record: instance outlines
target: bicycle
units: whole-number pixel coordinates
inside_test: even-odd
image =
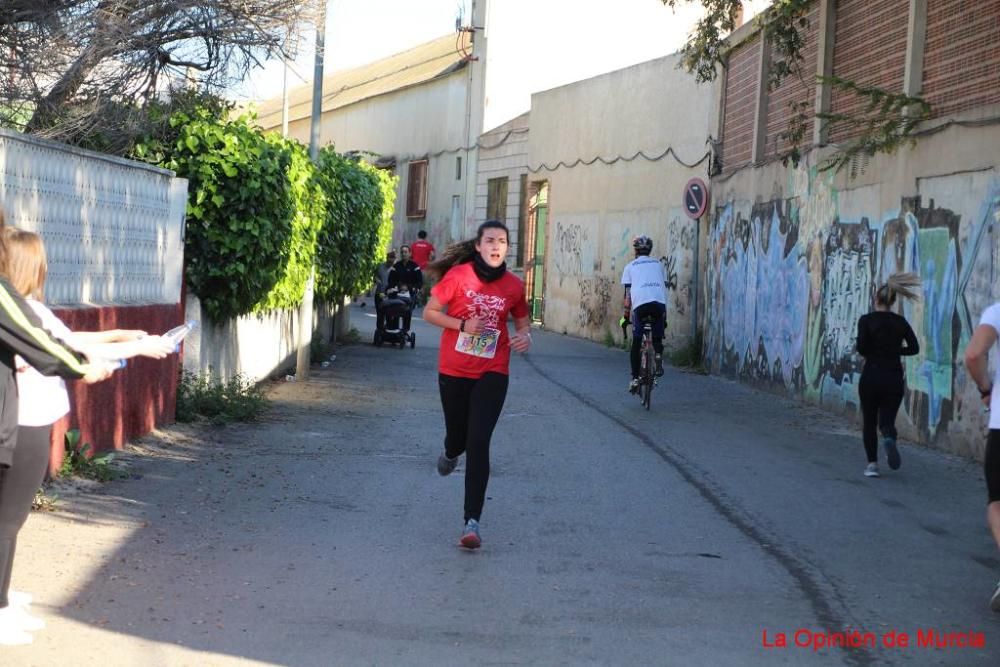
[[[643,336],[641,341],[639,388],[637,393],[643,406],[648,412],[651,404],[651,393],[657,382],[656,378],[655,355],[652,339],[652,327],[650,321],[644,317]]]

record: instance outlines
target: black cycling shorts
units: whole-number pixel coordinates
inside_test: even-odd
[[[1000,501],[1000,429],[990,429],[987,441],[984,460],[984,471],[987,485],[988,497],[990,503]]]
[[[649,302],[639,306],[632,311],[633,334],[636,339],[640,339],[643,335],[644,321],[648,319],[652,326],[652,337],[661,339],[664,337],[665,327],[666,305],[658,302]]]

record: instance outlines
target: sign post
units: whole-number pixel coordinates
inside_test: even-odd
[[[709,195],[707,185],[699,178],[695,177],[689,180],[684,189],[683,196],[683,203],[686,215],[694,221],[695,231],[694,236],[692,302],[692,320],[691,331],[692,341],[697,335],[698,311],[700,233],[700,219],[707,210]]]

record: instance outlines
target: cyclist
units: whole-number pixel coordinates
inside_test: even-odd
[[[635,258],[624,269],[621,281],[625,288],[624,305],[624,318],[633,322],[633,337],[630,358],[632,379],[628,390],[634,394],[639,388],[640,357],[644,320],[649,320],[651,324],[657,377],[663,375],[662,363],[663,341],[666,311],[666,283],[662,264],[650,256],[653,245],[652,239],[641,234],[633,239]]]

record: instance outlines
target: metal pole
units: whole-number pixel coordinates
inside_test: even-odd
[[[282,90],[282,137],[288,137],[288,120],[289,110],[288,87],[288,77],[289,65],[287,55],[284,59],[283,85]]]
[[[316,43],[310,141],[309,154],[314,163],[318,158],[322,106],[324,46],[325,42],[327,0],[320,0],[320,14],[317,22]],[[315,268],[313,267],[308,278],[299,314],[299,333],[296,374],[298,380],[306,380],[309,376],[312,329],[313,301]]]

